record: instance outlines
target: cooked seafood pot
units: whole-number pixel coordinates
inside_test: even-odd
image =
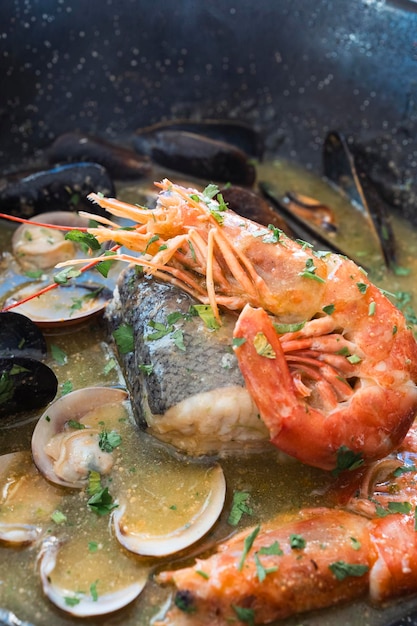
[[[416,46],[417,6],[414,0],[318,0],[312,6],[302,0],[219,1],[204,2],[159,0],[90,0],[87,4],[79,0],[3,0],[0,7],[1,28],[0,49],[0,166],[5,170],[30,158],[63,132],[76,129],[108,138],[122,139],[136,129],[164,119],[232,118],[251,123],[264,134],[268,153],[294,156],[305,164],[318,168],[324,134],[333,128],[365,137],[383,137],[404,167],[415,168],[416,80],[417,50]]]
[[[302,0],[152,0],[1,0],[0,5],[0,179],[17,170],[30,169],[58,136],[75,131],[131,147],[135,131],[165,120],[228,120],[244,122],[256,129],[263,138],[265,160],[280,155],[320,174],[323,142],[329,131],[337,131],[373,146],[394,166],[397,183],[417,188],[417,80],[417,0],[317,0],[313,4]],[[397,621],[385,618],[392,626],[417,623],[412,600],[403,610],[399,607]]]

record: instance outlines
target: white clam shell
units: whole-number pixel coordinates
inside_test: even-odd
[[[107,404],[122,403],[127,399],[127,393],[120,389],[105,387],[88,387],[70,393],[53,402],[38,420],[32,436],[32,451],[33,459],[38,469],[47,479],[56,484],[76,488],[83,488],[87,482],[83,480],[72,482],[64,480],[55,473],[53,459],[45,453],[45,449],[51,438],[63,431],[65,424],[70,420],[80,421],[85,415],[96,408]]]
[[[45,540],[38,560],[40,576],[44,593],[54,605],[67,613],[77,617],[92,617],[111,613],[124,607],[137,598],[145,586],[148,578],[149,570],[140,570],[137,581],[113,592],[104,594],[95,599],[90,595],[73,593],[75,591],[62,588],[54,584],[52,575],[57,563],[61,542],[54,536]],[[68,603],[66,598],[77,598],[77,603]]]
[[[151,527],[141,531],[136,531],[130,526],[125,525],[124,518],[128,505],[124,502],[120,502],[118,508],[112,513],[114,530],[117,539],[126,549],[139,555],[159,557],[176,553],[192,545],[201,539],[212,527],[218,519],[223,509],[226,493],[226,482],[222,468],[217,464],[211,470],[211,488],[201,507],[194,513],[193,517],[184,524],[164,534],[155,533]]]
[[[57,488],[45,483],[32,463],[30,451],[21,451],[0,456],[0,482],[1,486],[0,497],[0,541],[17,546],[28,545],[38,540],[43,532],[42,524],[50,515],[60,500],[60,495]]]

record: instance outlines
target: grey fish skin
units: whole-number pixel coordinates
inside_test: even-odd
[[[117,296],[107,308],[105,315],[112,331],[122,324],[132,325],[136,351],[120,356],[127,384],[137,407],[143,407],[145,398],[150,411],[155,414],[163,414],[171,407],[189,397],[199,393],[233,385],[245,385],[232,349],[232,334],[236,317],[230,314],[222,316],[223,326],[215,331],[209,330],[199,316],[189,316],[191,305],[198,303],[189,296],[173,286],[139,274],[130,267],[123,271],[118,281]],[[156,332],[149,322],[168,326],[169,315],[180,312],[184,317],[174,324],[175,331],[182,331],[184,351],[175,345],[173,331],[157,339],[153,340],[148,337]],[[141,372],[139,365],[152,365],[152,373],[148,374]],[[140,421],[144,424],[144,415],[140,414]]]

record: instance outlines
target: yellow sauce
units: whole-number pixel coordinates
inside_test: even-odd
[[[169,450],[143,433],[138,432],[129,421],[113,415],[108,422],[109,427],[118,427],[124,443],[118,455],[110,488],[124,490],[132,507],[127,515],[126,523],[138,525],[134,519],[141,513],[142,530],[150,527],[156,533],[161,533],[184,521],[204,499],[204,476],[208,468],[204,464],[173,457]],[[279,512],[288,512],[302,507],[327,505],[332,501],[328,490],[333,481],[329,474],[293,461],[281,465],[279,456],[272,448],[269,453],[242,457],[225,458],[220,461],[225,473],[228,490],[224,512],[216,526],[199,545],[180,555],[182,559],[213,547],[215,543],[236,530],[227,522],[234,490],[249,492],[253,515],[244,515],[238,528],[262,522]],[[149,560],[130,555],[109,536],[107,517],[98,517],[86,509],[86,493],[68,489],[59,506],[69,521],[58,528],[48,519],[47,530],[61,536],[65,543],[53,578],[60,584],[71,589],[76,578],[80,590],[87,589],[98,580],[97,591],[101,593],[124,581],[133,580],[140,568],[149,568]],[[122,382],[118,368],[107,368],[113,359],[105,340],[105,332],[99,321],[91,321],[64,334],[57,330],[48,332],[48,364],[54,369],[59,381],[58,397],[69,382],[73,390],[92,385],[110,385]],[[0,606],[13,611],[22,619],[39,626],[67,626],[83,623],[60,612],[43,595],[35,566],[38,546],[15,550],[0,544]],[[392,293],[408,291],[414,297],[417,262],[417,231],[397,217],[393,224],[398,244],[398,265],[409,270],[407,275],[396,275],[371,261],[370,278]],[[359,601],[353,606],[330,609],[315,615],[299,616],[279,624],[313,626],[348,626],[360,623],[364,626],[380,626],[390,620],[397,611],[395,606],[379,610]],[[150,578],[146,589],[133,604],[122,611],[118,618],[100,618],[88,620],[90,624],[121,623],[125,626],[148,626],[170,598],[171,591],[157,586]],[[10,420],[6,419],[0,429],[0,453],[29,449],[31,434],[39,414],[33,413]],[[315,197],[320,195],[322,183],[304,172],[301,185],[299,168],[279,165],[282,186]],[[358,251],[362,243],[353,223],[350,230],[348,225],[343,227],[347,240],[354,239]],[[258,180],[276,176],[277,164],[260,168]],[[7,251],[12,231],[8,228],[0,231],[1,248]],[[175,557],[151,560],[155,570],[175,563]],[[60,348],[68,357],[60,364],[51,357],[52,345]],[[91,542],[99,546],[98,550],[90,551]]]

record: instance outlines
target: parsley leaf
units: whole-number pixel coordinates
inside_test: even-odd
[[[241,622],[246,623],[250,626],[255,626],[255,614],[253,609],[246,608],[237,606],[238,605],[231,605],[236,614],[238,618]]]
[[[289,540],[291,549],[304,549],[306,545],[306,541],[305,540],[301,535],[297,534],[291,534]]]
[[[107,431],[102,431],[99,435],[99,446],[102,451],[110,453],[117,447],[120,445],[122,440],[120,434],[113,430],[109,432]]]
[[[197,312],[199,316],[202,320],[207,328],[211,330],[217,330],[220,326],[217,320],[214,315],[213,309],[212,309],[211,305],[197,304],[198,305],[193,305],[193,309]]]
[[[347,470],[352,471],[360,467],[364,464],[364,460],[360,453],[356,453],[351,450],[346,446],[343,445],[338,449],[337,454],[336,468],[332,470],[332,475],[337,477],[342,472]]]
[[[74,229],[66,233],[65,238],[66,240],[70,240],[74,242],[79,243],[94,251],[99,250],[101,246],[97,239],[92,234],[85,232],[80,231],[76,229]]]
[[[276,354],[271,345],[268,341],[264,333],[259,331],[255,336],[253,343],[256,351],[259,355],[269,359],[276,359]]]
[[[244,540],[244,546],[241,557],[237,566],[239,571],[242,571],[245,560],[247,556],[253,545],[254,541],[260,530],[260,526],[258,524],[253,530]]]
[[[116,343],[118,349],[121,354],[126,354],[134,350],[134,340],[133,327],[128,324],[123,324],[113,331],[113,336]]]
[[[239,523],[241,519],[244,514],[253,515],[253,509],[247,504],[250,498],[250,494],[248,492],[238,491],[233,492],[233,498],[232,507],[228,519],[228,523],[233,526],[235,526]]]
[[[329,568],[335,576],[337,580],[341,581],[348,577],[360,577],[369,571],[369,566],[360,564],[350,564],[343,561],[337,561],[329,565]]]

